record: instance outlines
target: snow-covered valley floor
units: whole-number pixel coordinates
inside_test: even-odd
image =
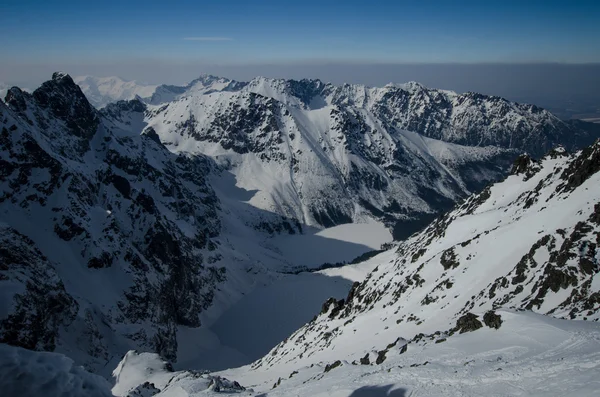
[[[331,297],[339,299],[346,297],[353,282],[363,280],[370,271],[382,261],[382,257],[390,253],[383,253],[364,262],[313,272],[304,272],[297,274],[283,274],[270,284],[258,286],[251,292],[245,295],[217,318],[209,328],[182,328],[179,333],[180,346],[176,368],[214,371],[246,365],[263,356],[284,339],[319,313],[324,302]],[[374,223],[345,225],[323,230],[322,234],[334,236],[337,229],[346,232],[350,229],[359,230],[372,230]],[[320,241],[305,235],[287,237],[290,242],[301,242]],[[344,240],[324,239],[334,245]],[[313,248],[307,244],[299,246],[310,252]],[[353,238],[363,235],[369,238],[369,234],[355,234]]]

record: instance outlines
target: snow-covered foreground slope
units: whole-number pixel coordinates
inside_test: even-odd
[[[416,342],[400,342],[389,350],[386,360],[378,364],[372,356],[370,361],[362,360],[321,363],[286,371],[275,367],[268,371],[249,371],[247,367],[225,371],[219,375],[235,379],[248,389],[253,389],[256,395],[272,397],[285,396],[340,397],[477,396],[596,396],[600,383],[598,376],[600,369],[600,324],[581,321],[562,320],[528,312],[501,310],[496,312],[503,319],[499,330],[485,327],[472,332],[454,335],[443,341],[440,336],[428,337]],[[379,336],[373,333],[373,340]]]
[[[122,100],[130,100],[136,97],[149,98],[153,95],[158,86],[149,84],[142,83],[135,81],[129,81],[116,77],[77,76],[73,79],[80,87],[82,91],[93,106],[100,109],[110,103]]]
[[[600,324],[581,321],[562,320],[528,312],[498,310],[502,323],[499,329],[485,327],[472,332],[454,335],[444,341],[438,336],[408,343],[399,343],[382,363],[341,361],[335,365],[320,363],[290,372],[272,370],[271,372],[249,371],[247,367],[212,374],[189,371],[174,371],[170,364],[159,358],[156,354],[128,352],[113,372],[113,386],[101,378],[74,366],[71,360],[59,354],[30,351],[0,344],[0,382],[3,394],[9,397],[61,395],[68,396],[143,396],[176,397],[213,395],[268,396],[397,397],[420,396],[557,396],[572,395],[581,397],[596,396],[600,382],[597,377],[600,366]]]

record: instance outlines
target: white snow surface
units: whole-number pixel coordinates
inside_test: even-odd
[[[254,389],[258,395],[271,397],[286,396],[378,397],[439,396],[566,396],[596,396],[600,385],[598,374],[600,370],[600,324],[557,319],[528,312],[499,310],[503,323],[498,331],[485,327],[474,332],[451,336],[441,343],[434,342],[442,337],[409,343],[405,354],[399,354],[404,342],[400,342],[387,353],[387,358],[380,366],[373,363],[377,353],[371,353],[371,364],[365,365],[342,359],[339,366],[325,373],[326,361],[294,369],[274,367],[268,370],[253,370],[248,367],[224,371],[218,375],[234,378],[244,386]],[[381,337],[371,329],[373,339]]]
[[[139,353],[135,351],[129,351],[112,373],[116,383],[112,389],[113,394],[118,397],[139,396],[177,397],[190,396],[213,395],[217,393],[236,393],[244,390],[237,382],[221,377],[187,371],[173,371],[169,364],[161,359],[157,354],[149,353]]]
[[[393,241],[390,231],[381,223],[368,218],[364,223],[355,223],[339,225],[321,230],[315,229],[310,230],[301,235],[280,235],[273,238],[272,243],[276,249],[286,258],[295,265],[313,267],[327,263],[337,263],[351,260],[368,251],[380,249],[381,245]]]
[[[6,84],[2,82],[0,82],[0,101],[4,101],[4,99],[8,90],[10,87]]]

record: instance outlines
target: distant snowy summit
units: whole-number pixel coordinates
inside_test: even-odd
[[[105,77],[83,76],[78,76],[73,79],[81,88],[83,92],[93,106],[97,108],[101,108],[105,106],[109,103],[121,100],[131,100],[138,96],[144,98],[152,96],[158,85],[153,85],[132,81],[125,80],[118,77]]]

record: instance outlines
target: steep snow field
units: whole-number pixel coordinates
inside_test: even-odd
[[[544,158],[539,164],[524,157],[520,166],[507,179],[476,195],[422,231],[398,246],[396,256],[384,261],[350,295],[349,302],[342,302],[342,307],[332,304],[317,319],[297,331],[255,365],[259,367],[294,367],[341,359],[354,360],[373,351],[380,351],[399,337],[410,339],[420,333],[429,334],[449,330],[460,316],[472,310],[481,313],[504,307],[517,307],[562,318],[597,320],[599,316],[598,252],[596,247],[600,226],[600,175],[597,168],[600,161],[600,142],[574,156],[558,151]]]

